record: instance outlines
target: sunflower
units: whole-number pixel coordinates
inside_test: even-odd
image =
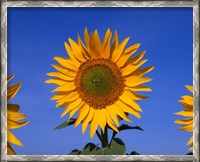
[[[188,132],[193,132],[193,96],[191,95],[186,95],[181,97],[184,99],[178,101],[187,109],[176,113],[174,114],[180,115],[185,117],[189,117],[185,119],[179,119],[174,122],[177,124],[183,124],[184,126],[179,127],[179,130],[184,130]],[[187,144],[187,145],[191,145],[190,146],[188,150],[192,150],[193,148],[193,135],[189,140]],[[193,88],[192,86],[186,85],[186,87],[192,94],[193,92]]]
[[[61,116],[62,117],[69,113],[69,120],[78,110],[79,112],[74,125],[75,127],[81,123],[82,123],[82,132],[83,134],[90,123],[90,137],[92,138],[99,125],[104,134],[106,125],[118,132],[117,126],[119,126],[118,116],[125,120],[125,121],[132,122],[126,114],[131,114],[140,119],[140,113],[142,110],[136,101],[146,98],[146,96],[142,96],[136,93],[138,91],[151,91],[150,88],[141,84],[151,81],[153,79],[142,76],[154,68],[153,66],[141,69],[138,68],[148,60],[142,60],[143,57],[146,51],[141,52],[137,56],[130,58],[130,56],[136,52],[141,44],[137,43],[127,48],[124,48],[129,40],[129,37],[118,43],[118,33],[115,31],[113,40],[111,44],[112,32],[108,28],[106,32],[103,41],[101,41],[97,30],[89,35],[86,27],[85,29],[84,34],[85,45],[78,34],[78,43],[69,38],[69,44],[65,42],[64,44],[69,57],[70,58],[56,57],[53,58],[61,65],[53,64],[52,66],[58,71],[49,73],[46,75],[54,77],[46,81],[46,83],[53,83],[59,86],[51,92],[58,92],[50,100],[56,100],[57,104],[56,107],[66,107]]]
[[[26,116],[25,115],[18,112],[20,108],[20,106],[16,104],[7,104],[7,153],[10,155],[14,155],[16,154],[12,147],[11,147],[10,143],[12,143],[19,146],[23,146],[22,142],[18,139],[15,136],[10,130],[10,129],[14,129],[19,128],[27,124],[30,121],[19,121],[26,118]],[[7,101],[10,101],[16,94],[21,86],[21,82],[11,85],[9,85],[7,89]],[[15,75],[12,75],[8,77],[7,81],[9,82],[14,76]]]

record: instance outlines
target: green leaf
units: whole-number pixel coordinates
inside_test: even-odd
[[[141,127],[137,126],[130,126],[126,124],[122,124],[122,125],[118,127],[119,132],[125,130],[131,129],[135,129],[139,130],[144,131]],[[114,138],[117,133],[118,132],[113,131],[112,140]]]
[[[93,155],[112,155],[112,154],[110,150],[110,148],[109,150],[107,146],[106,148],[102,148],[95,151]]]
[[[126,124],[122,124],[118,129],[119,129],[119,131],[131,129],[135,129],[139,130],[144,131],[141,127],[137,126],[130,126]]]
[[[122,140],[118,138],[114,138],[111,143],[109,148],[111,152],[111,155],[124,155],[126,148],[126,147]]]
[[[125,153],[126,147],[122,140],[118,138],[114,138],[116,139],[113,139],[110,145],[110,146],[104,148],[100,148],[96,145],[94,143],[90,143],[86,144],[82,150],[82,151],[76,149],[74,150],[70,153],[67,155],[124,155]]]
[[[76,150],[72,150],[71,153],[67,154],[70,155],[78,155],[82,152],[80,150],[74,149]]]
[[[89,143],[87,144],[86,144],[81,152],[81,155],[90,155],[98,149],[99,149],[99,147],[93,143]]]
[[[67,120],[55,128],[53,129],[62,129],[66,127],[74,124],[76,119],[77,118],[72,118],[69,120]]]
[[[129,154],[125,154],[128,155],[141,155],[135,151],[131,151],[131,153]]]
[[[124,155],[126,149],[125,145],[122,141],[122,140],[118,138],[114,138],[116,139],[113,139],[109,147],[101,148],[99,148],[95,145],[93,144],[85,145],[88,146],[84,148],[86,149],[81,152],[81,155],[85,155],[87,149],[88,152],[90,147],[91,152],[90,150],[89,154],[87,151],[87,154],[92,155]]]

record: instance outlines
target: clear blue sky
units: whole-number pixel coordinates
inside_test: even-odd
[[[83,31],[86,26],[90,32],[98,29],[101,38],[108,27],[113,31],[118,30],[120,41],[129,36],[131,37],[128,46],[135,43],[141,43],[139,51],[148,50],[144,58],[149,60],[144,66],[155,65],[155,69],[146,76],[153,77],[152,81],[146,84],[154,90],[149,94],[151,97],[139,103],[143,110],[141,114],[141,119],[132,118],[135,123],[132,124],[141,126],[145,132],[133,130],[119,133],[118,137],[122,139],[126,145],[128,154],[134,150],[141,154],[164,155],[178,155],[188,153],[186,144],[192,134],[190,133],[178,130],[179,125],[174,124],[174,120],[181,117],[172,113],[185,109],[178,102],[182,95],[190,94],[185,87],[186,84],[192,85],[192,61],[193,57],[192,42],[192,8],[163,8],[158,8],[8,8],[8,75],[15,73],[16,75],[11,83],[23,82],[21,89],[12,101],[12,103],[16,103],[21,105],[21,112],[27,115],[27,119],[31,121],[29,124],[12,132],[23,142],[24,147],[13,146],[18,154],[31,155],[37,155],[41,154],[52,155],[60,155],[68,153],[75,148],[80,149],[89,141],[100,144],[96,136],[90,140],[88,129],[84,135],[81,134],[81,126],[74,128],[73,126],[62,130],[54,130],[52,129],[66,120],[67,116],[61,119],[59,116],[63,110],[55,108],[55,102],[48,99],[54,95],[50,92],[57,86],[44,83],[49,77],[44,74],[55,70],[49,65],[55,63],[52,57],[57,56],[68,57],[64,47],[64,43],[69,37],[77,41],[77,32],[83,37]],[[147,93],[141,93],[146,95]]]

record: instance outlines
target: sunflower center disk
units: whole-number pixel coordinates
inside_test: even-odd
[[[83,91],[84,91],[88,94],[94,96],[103,96],[108,95],[111,91],[113,86],[114,80],[113,75],[112,77],[112,72],[106,67],[100,66],[102,65],[98,65],[90,68],[83,74],[81,82],[82,82],[82,87]]]
[[[121,72],[117,65],[111,61],[102,58],[98,58],[100,59],[89,60],[82,64],[79,68],[75,82],[76,87],[80,97],[82,98],[82,100],[92,107],[96,109],[101,109],[114,103],[118,100],[119,96],[123,93],[124,87],[124,79],[121,74]]]

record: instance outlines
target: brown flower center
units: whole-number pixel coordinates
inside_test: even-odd
[[[82,100],[92,107],[96,109],[101,109],[113,104],[114,103],[118,100],[120,95],[123,93],[125,85],[124,82],[125,80],[121,73],[120,69],[115,63],[110,60],[108,60],[103,58],[100,58],[96,59],[92,59],[85,62],[80,66],[75,80],[75,84],[80,97],[82,98]]]

